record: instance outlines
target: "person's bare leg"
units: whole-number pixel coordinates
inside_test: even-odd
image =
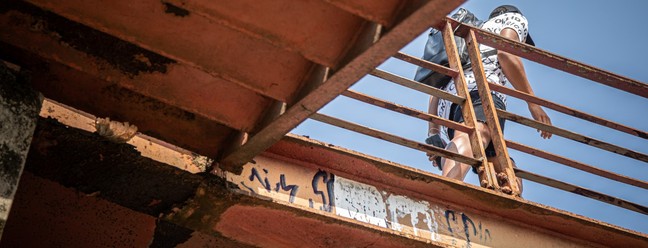
[[[522,197],[523,189],[523,183],[522,178],[518,177],[517,178],[518,186],[520,191],[520,195],[518,196]],[[516,162],[511,159],[511,163],[513,167],[513,168],[517,168],[516,163]]]
[[[470,168],[470,166],[450,159],[442,158],[441,163],[443,164],[443,168],[442,175],[448,177],[453,178],[459,180],[464,180],[467,173]],[[472,151],[468,137],[466,133],[455,131],[455,136],[446,148],[446,150],[458,153],[463,155],[472,157]]]
[[[443,170],[442,175],[459,180],[463,181],[467,173],[471,168],[471,166],[466,164],[460,163],[453,160],[443,158],[441,162],[443,165]],[[455,134],[452,140],[448,145],[447,150],[451,151],[456,152],[465,156],[473,157],[473,154],[468,134],[459,131],[455,131]],[[477,131],[481,133],[482,138],[482,142],[486,145],[490,142],[491,137],[486,125],[478,121],[477,126]]]

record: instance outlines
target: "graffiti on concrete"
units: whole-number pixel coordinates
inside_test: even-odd
[[[425,237],[432,240],[439,240],[438,223],[436,220],[434,209],[431,209],[428,202],[422,201],[415,201],[404,196],[394,195],[390,195],[387,199],[386,204],[390,212],[390,219],[391,229],[402,232],[421,237]]]
[[[428,240],[466,247],[475,247],[492,242],[492,232],[480,220],[446,206],[422,200],[418,200],[380,190],[374,186],[361,183],[344,178],[324,170],[316,170],[300,167],[286,167],[270,159],[257,159],[255,164],[248,164],[241,175],[228,175],[228,180],[238,183],[241,188],[247,189],[250,193],[267,196],[282,201],[334,214],[338,216],[389,229],[407,235],[414,236]]]
[[[286,178],[284,174],[280,174],[279,182],[276,183],[276,187],[274,189],[275,192],[279,192],[279,190],[289,192],[290,197],[289,200],[290,203],[294,203],[295,197],[298,192],[299,186],[295,185],[287,185]],[[269,170],[265,169],[262,169],[265,175],[262,179],[260,174],[256,168],[252,168],[249,175],[248,180],[253,183],[256,179],[261,186],[269,193],[272,191],[270,183],[267,176]],[[252,188],[246,185],[244,181],[240,183],[252,193],[255,194],[258,193]]]
[[[335,183],[334,191],[336,207],[335,205],[336,215],[348,218],[353,219],[385,228],[387,228],[387,209],[381,193],[374,187],[369,185],[359,184],[353,181],[338,177]]]
[[[451,210],[446,210],[444,214],[448,230],[452,236],[459,237],[465,239],[467,243],[467,247],[471,247],[471,241],[474,241],[476,237],[481,241],[485,241],[492,240],[490,230],[486,228],[482,229],[482,224],[480,221],[478,225],[479,229],[477,229],[474,223],[470,217],[464,213],[461,213],[461,224],[457,223],[458,221],[455,215],[455,211]],[[463,234],[465,236],[460,236]]]
[[[292,203],[294,202],[299,186],[295,185],[287,185],[286,182],[285,176],[286,175],[282,174],[280,176],[280,183],[279,181],[276,185],[275,191],[278,192],[280,189],[284,191],[290,191],[290,195],[289,202]]]
[[[318,170],[313,177],[312,182],[312,186],[313,192],[321,197],[322,203],[320,210],[331,212],[335,204],[333,194],[334,196],[334,191],[335,175],[322,170]],[[309,198],[309,205],[312,209],[313,205],[313,200]],[[322,189],[326,191],[326,194],[322,191]],[[323,182],[324,187],[320,186]]]

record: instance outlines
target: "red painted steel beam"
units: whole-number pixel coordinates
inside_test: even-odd
[[[289,0],[260,1],[254,0],[220,1],[202,0],[164,0],[166,2],[200,15],[215,22],[239,31],[287,50],[297,52],[306,58],[317,63],[331,67],[337,64],[356,36],[357,30],[365,21],[364,19],[321,0],[303,0],[299,1]],[[388,11],[394,11],[394,8],[381,2],[371,3]]]
[[[586,240],[590,246],[595,245],[600,245],[608,247],[647,247],[648,235],[622,228],[579,215],[519,198],[510,196],[424,171],[414,169],[410,167],[367,155],[330,144],[314,140],[301,136],[290,134],[270,148],[263,154],[281,161],[288,161],[302,165],[306,168],[321,169],[347,179],[374,186],[394,194],[401,194],[409,197],[432,201],[443,201],[450,205],[466,206],[475,211],[490,216],[495,216],[506,222],[522,223],[533,227],[567,235],[571,238]]]
[[[372,21],[380,23],[382,25],[390,26],[395,18],[396,10],[398,10],[400,5],[408,4],[408,1],[394,0],[368,1],[364,0],[323,0],[339,8]]]
[[[157,62],[159,55],[150,53],[144,49],[136,50],[133,45],[89,28],[80,28],[78,24],[48,15],[40,15],[23,10],[11,10],[0,15],[0,26],[4,27],[0,35],[0,41],[23,50],[35,53],[41,60],[58,64],[75,69],[104,81],[110,82],[161,102],[201,116],[237,130],[248,131],[252,130],[270,102],[270,99],[239,85],[212,75],[196,68],[164,58],[170,62],[163,64]],[[84,34],[82,36],[95,37],[103,42],[91,49],[80,49],[78,46],[93,47],[76,41],[74,35],[59,30],[67,29]],[[113,44],[118,44],[125,52],[115,51],[106,55],[96,51],[108,47]],[[34,29],[30,23],[37,18],[44,28]],[[77,82],[70,80],[57,83],[73,85]],[[144,61],[137,63],[123,62],[132,60]],[[154,66],[143,66],[147,62]],[[87,92],[76,92],[81,95]]]
[[[227,26],[217,23],[202,16],[157,0],[145,0],[131,1],[125,0],[103,1],[28,0],[29,3],[50,11],[71,20],[106,33],[182,63],[186,64],[274,99],[286,102],[297,89],[313,63],[307,60],[297,52],[286,50]],[[9,4],[20,3],[20,1],[13,1]]]
[[[465,35],[469,29],[474,30],[477,39],[479,43],[493,47],[541,64],[581,77],[621,90],[647,98],[648,98],[648,84],[600,69],[547,51],[542,50],[530,45],[520,43],[480,29],[474,28],[461,24],[454,20],[448,18],[454,25],[459,27],[456,33],[461,36]]]
[[[445,1],[441,0],[432,0],[397,25],[374,45],[338,71],[327,81],[318,87],[296,103],[274,121],[262,129],[242,146],[230,154],[225,155],[220,164],[222,168],[233,172],[240,173],[243,165],[249,161],[255,156],[277,142],[287,133],[347,89],[351,85],[373,70],[377,66],[395,53],[431,25],[430,21],[435,23],[443,20],[443,17],[461,4],[462,0]]]

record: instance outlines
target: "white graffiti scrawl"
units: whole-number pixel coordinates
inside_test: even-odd
[[[472,215],[446,205],[413,198],[384,191],[375,186],[362,183],[338,176],[331,172],[323,169],[314,169],[296,166],[284,166],[283,162],[274,159],[261,157],[256,159],[256,163],[248,163],[240,175],[227,174],[228,180],[237,183],[240,189],[247,191],[251,194],[266,196],[291,205],[297,205],[317,211],[327,212],[335,215],[375,226],[381,228],[393,230],[402,234],[459,247],[476,248],[492,246],[495,238],[495,233],[484,221],[483,217]]]
[[[430,207],[429,203],[424,201],[416,201],[404,196],[394,195],[390,195],[386,201],[390,214],[391,219],[390,220],[391,228],[394,230],[407,233],[411,229],[412,234],[416,236],[427,236],[426,233],[429,233],[429,238],[432,240],[438,240],[438,224],[435,218],[434,211]],[[422,224],[427,229],[418,229]],[[410,223],[404,223],[408,218]]]
[[[334,189],[336,208],[336,214],[340,216],[353,219],[385,228],[387,227],[387,210],[382,195],[374,186],[362,184],[339,177],[336,180]]]

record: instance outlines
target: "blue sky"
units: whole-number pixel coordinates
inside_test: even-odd
[[[648,37],[648,29],[642,27],[648,6],[648,1],[626,0],[608,1],[600,0],[484,1],[469,1],[463,5],[482,19],[486,18],[492,9],[503,4],[512,4],[520,8],[529,21],[529,29],[537,47],[611,72],[643,82],[648,82],[648,71],[647,66],[648,50],[644,45]],[[648,130],[648,99],[624,92],[529,61],[525,61],[528,77],[537,96],[557,103],[642,130]],[[535,130],[513,122],[506,122],[505,138],[591,165],[642,180],[648,181],[648,163],[618,155],[557,136],[544,141]],[[424,153],[308,119],[292,132],[416,168],[438,174],[438,169],[432,167]],[[648,234],[648,216],[535,183],[525,181],[523,198]],[[420,142],[426,138],[426,122],[365,104],[340,96],[319,112]],[[526,170],[643,205],[648,207],[648,190],[622,184],[581,171],[509,149],[511,156],[515,158],[519,167]],[[640,152],[648,155],[648,140],[636,137],[550,110],[545,108],[555,126]],[[421,110],[427,110],[427,95],[373,77],[367,76],[350,88],[389,101]],[[378,68],[412,79],[417,67],[391,58]],[[400,51],[418,57],[422,55],[427,31]],[[525,103],[509,96],[508,111],[524,116],[530,117]],[[470,172],[465,182],[476,184],[478,179]]]

